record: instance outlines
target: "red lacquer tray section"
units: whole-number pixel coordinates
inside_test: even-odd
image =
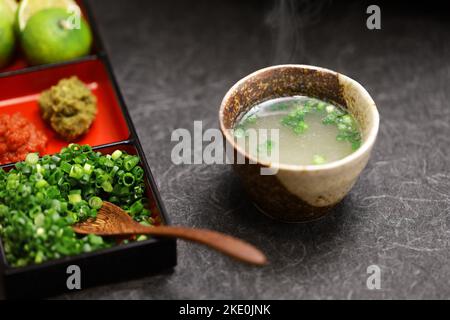
[[[17,41],[17,46],[15,54],[12,58],[12,61],[6,66],[0,69],[0,74],[5,73],[20,71],[35,68],[40,66],[34,66],[29,65],[24,56],[21,52],[20,47],[19,40],[15,40]],[[93,27],[91,21],[90,22],[85,8],[83,2],[79,0],[75,0],[81,9],[83,18],[87,21],[91,28]],[[97,42],[94,35],[94,40],[91,51],[90,55],[94,55],[101,51]],[[61,65],[69,62],[73,62],[85,58],[80,56],[80,58],[65,62],[56,63],[51,65]]]
[[[0,112],[9,114],[20,113],[24,116],[38,128],[44,132],[48,138],[48,143],[45,154],[51,154],[59,152],[68,142],[60,138],[43,120],[40,114],[38,100],[41,92],[58,83],[59,80],[76,75],[81,80],[89,87],[98,99],[98,114],[89,132],[75,143],[81,144],[88,144],[94,147],[111,143],[127,140],[130,135],[127,124],[122,112],[104,64],[99,60],[94,59],[87,61],[21,74],[0,78]]]

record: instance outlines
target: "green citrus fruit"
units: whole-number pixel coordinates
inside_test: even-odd
[[[55,8],[60,8],[65,9],[69,12],[70,8],[79,8],[74,0],[21,0],[17,10],[16,27],[18,32],[20,33],[24,30],[29,19],[35,14],[40,11],[44,9]]]
[[[21,45],[29,63],[34,64],[46,64],[66,61],[80,57],[89,54],[92,43],[92,33],[87,23],[81,18],[78,26],[72,24],[72,14],[68,13],[66,9],[53,8],[51,9],[44,9],[35,14],[29,19],[21,36]]]
[[[8,64],[15,50],[15,46],[14,21],[15,12],[17,5],[15,1],[9,0],[0,0],[0,68],[1,68]]]
[[[0,18],[1,20],[5,20],[10,23],[12,23],[15,21],[15,17],[17,8],[17,3],[13,0],[0,0]]]

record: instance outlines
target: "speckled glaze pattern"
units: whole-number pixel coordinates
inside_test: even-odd
[[[342,201],[354,185],[367,163],[378,132],[379,124],[379,116],[374,102],[365,89],[354,80],[327,69],[301,65],[285,65],[267,68],[256,72],[238,82],[227,94],[222,103],[219,115],[222,132],[227,142],[233,146],[236,154],[244,154],[234,142],[230,132],[241,115],[260,102],[274,98],[297,95],[305,95],[336,103],[346,108],[359,122],[363,135],[363,145],[359,150],[345,159],[323,166],[288,166],[275,164],[278,170],[276,175],[267,176],[261,175],[261,167],[271,167],[271,164],[257,163],[256,159],[246,154],[246,164],[235,164],[234,168],[241,178],[248,193],[260,210],[273,218],[287,222],[305,222],[321,218],[332,208]]]

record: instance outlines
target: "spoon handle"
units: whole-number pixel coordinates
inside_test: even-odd
[[[143,234],[162,237],[179,238],[181,239],[198,243],[205,245],[233,258],[250,264],[259,265],[263,265],[267,264],[267,258],[261,251],[252,245],[239,239],[214,231],[203,229],[198,229],[179,227],[169,227],[165,226],[151,227],[147,227],[140,225],[136,225],[137,229],[133,234]]]

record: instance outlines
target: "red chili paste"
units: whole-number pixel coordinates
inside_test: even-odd
[[[47,138],[43,132],[39,131],[36,127],[20,114],[18,113],[12,115],[0,114],[0,165],[21,161],[25,160],[27,153],[44,153],[47,142]]]

